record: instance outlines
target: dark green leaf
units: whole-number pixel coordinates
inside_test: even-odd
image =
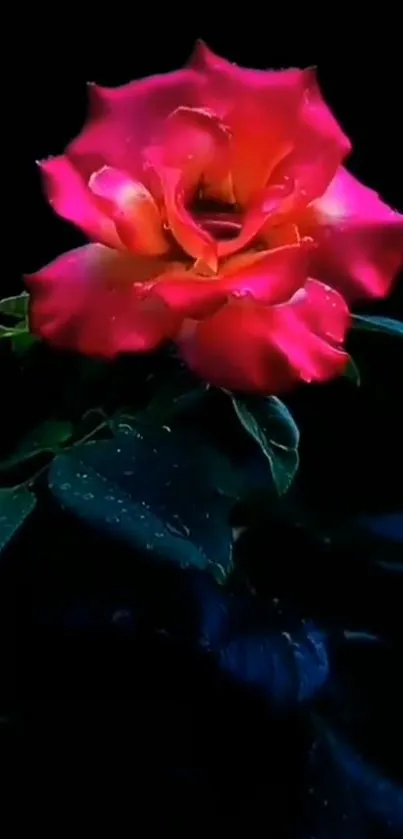
[[[14,350],[18,353],[22,353],[29,349],[33,343],[37,340],[29,331],[28,316],[28,307],[29,295],[25,292],[21,293],[23,294],[13,297],[6,298],[0,301],[0,320],[3,315],[4,324],[0,325],[0,339],[11,339]]]
[[[27,325],[29,296],[27,292],[22,292],[20,295],[7,298],[0,300],[0,314],[14,318]]]
[[[131,435],[137,431],[141,425],[141,423],[134,413],[131,412],[127,409],[117,411],[111,418],[110,416],[109,425],[113,434],[126,434]]]
[[[299,462],[298,448],[299,442],[299,431],[293,418],[285,405],[276,397],[235,396],[230,394],[235,411],[241,423],[250,436],[256,441],[269,462],[276,487],[279,494],[285,493],[291,484],[298,468]]]
[[[32,346],[38,342],[38,338],[34,335],[25,329],[21,331],[15,330],[11,336],[11,341],[13,349],[16,354],[23,354],[29,350]]]
[[[23,525],[25,521],[36,506],[36,498],[26,487],[23,486],[11,489],[4,489],[0,490],[0,553]]]
[[[361,378],[359,368],[354,360],[350,355],[349,361],[346,368],[344,373],[345,377],[349,379],[359,387],[361,383]]]
[[[69,421],[50,420],[44,422],[39,425],[23,439],[19,447],[7,460],[0,462],[0,470],[3,471],[13,468],[24,461],[36,456],[42,452],[52,452],[56,451],[71,438],[73,431],[73,426]]]
[[[0,324],[0,339],[5,339],[12,338],[16,335],[23,333],[25,333],[25,329],[21,330],[19,328],[7,327],[3,325]]]
[[[161,424],[169,421],[174,417],[186,410],[195,406],[205,395],[205,387],[201,384],[194,387],[189,384],[189,378],[186,372],[180,368],[161,385],[158,385],[155,393],[152,399],[145,409],[140,413],[143,419]]]
[[[403,338],[403,322],[386,317],[380,316],[358,315],[353,315],[353,328],[358,330],[382,333],[395,337]]]
[[[208,444],[203,440],[199,440],[197,444],[199,448],[199,455],[205,454],[204,465],[212,485],[216,488],[217,492],[227,497],[235,500],[239,499],[245,488],[245,479],[241,470],[234,465],[229,457],[215,446]],[[109,422],[109,426],[114,435],[135,435],[148,427],[148,422],[153,422],[146,411],[142,411],[136,416],[125,410],[114,413]],[[163,430],[172,431],[169,426],[163,426]]]
[[[203,446],[194,435],[149,427],[129,434],[120,434],[117,439],[96,442],[72,448],[69,453],[57,456],[51,465],[49,483],[51,490],[62,504],[79,517],[115,538],[124,540],[135,549],[147,552],[149,556],[186,566],[210,570],[219,581],[225,579],[231,569],[231,532],[228,516],[232,501],[219,493],[211,476],[207,446]]]

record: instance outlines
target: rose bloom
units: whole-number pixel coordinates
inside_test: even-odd
[[[323,382],[341,373],[348,360],[343,344],[349,324],[349,304],[355,299],[385,297],[403,260],[403,217],[386,206],[374,191],[362,185],[341,164],[350,151],[350,143],[323,100],[313,70],[257,71],[234,66],[200,43],[186,68],[112,89],[91,85],[89,121],[64,154],[40,163],[48,199],[57,213],[79,226],[93,242],[68,253],[25,279],[31,294],[31,329],[56,347],[110,359],[121,353],[151,351],[167,340],[176,342],[182,358],[196,374],[215,385],[244,392],[280,393],[300,382]]]

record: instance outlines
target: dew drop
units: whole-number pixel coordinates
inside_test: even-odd
[[[179,516],[175,514],[173,517],[177,520],[175,524],[168,522],[166,524],[167,529],[174,535],[178,535],[182,537],[190,537],[190,529],[180,520]]]

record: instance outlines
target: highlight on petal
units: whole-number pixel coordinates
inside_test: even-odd
[[[330,293],[326,287],[315,281],[308,281],[304,289],[300,291],[287,303],[272,307],[258,304],[251,298],[233,299],[211,316],[202,321],[185,321],[178,340],[181,355],[192,370],[202,378],[214,385],[237,391],[271,394],[286,391],[299,382],[324,382],[342,373],[348,361],[348,354],[339,346],[348,328],[348,307],[336,292]]]
[[[89,86],[90,107],[87,121],[78,137],[73,140],[68,149],[68,155],[87,181],[92,173],[106,165],[125,171],[135,179],[142,181],[144,173],[143,149],[151,144],[162,123],[170,113],[180,106],[198,107],[202,105],[201,97],[202,79],[195,71],[186,68],[181,70],[137,80],[116,88],[108,88],[95,85]]]
[[[288,300],[306,281],[311,248],[308,242],[267,251],[251,251],[232,257],[221,267],[217,277],[201,277],[189,270],[169,272],[159,277],[156,282],[148,284],[172,311],[184,318],[205,318],[227,302],[229,295],[241,298],[246,296],[266,304],[277,304]]]
[[[149,191],[142,183],[133,180],[124,173],[111,167],[106,166],[91,175],[89,182],[89,188],[101,208],[114,222],[121,240],[132,252],[143,255],[162,255],[169,250],[170,244],[164,233],[161,218],[157,205]]]
[[[42,179],[49,203],[60,216],[72,222],[82,229],[91,239],[113,247],[122,247],[114,223],[105,213],[100,210],[86,184],[79,173],[65,155],[61,155],[39,162]]]
[[[142,293],[143,284],[146,280],[164,270],[165,266],[160,260],[135,257],[94,243],[66,253],[34,274],[24,278],[31,295],[30,306],[30,324],[33,332],[60,349],[77,351],[89,356],[112,358],[122,352],[140,352],[154,349],[165,339],[172,336],[176,323],[174,316],[161,300],[149,293],[145,299]]]
[[[313,236],[318,245],[314,258],[314,275],[340,289],[350,302],[364,297],[379,298],[387,295],[399,270],[403,265],[403,216],[385,204],[377,193],[360,182],[344,168],[340,168],[324,195],[313,204],[311,209],[301,221],[301,228]]]

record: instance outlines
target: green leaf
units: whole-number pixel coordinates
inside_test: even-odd
[[[276,488],[279,494],[284,494],[289,488],[296,474],[299,464],[298,446],[299,442],[299,430],[292,416],[285,405],[276,397],[236,396],[229,394],[238,417],[242,425],[248,433],[258,444],[270,464],[272,474]]]
[[[349,361],[346,368],[344,372],[344,376],[352,381],[355,385],[360,386],[361,382],[361,378],[359,368],[354,360],[350,355]]]
[[[0,300],[0,314],[15,318],[17,320],[27,325],[28,317],[29,294],[23,291],[20,295],[7,298]]]
[[[4,489],[0,490],[0,553],[22,527],[28,517],[34,509],[36,505],[36,497],[26,487],[23,486],[11,489]]]
[[[220,451],[215,445],[206,443],[203,439],[197,443],[200,457],[205,452],[205,468],[209,475],[212,485],[216,487],[217,492],[235,501],[240,498],[245,488],[245,477],[240,469],[236,467],[230,458],[224,451]],[[115,413],[109,420],[109,427],[114,435],[126,435],[131,436],[143,432],[149,422],[153,423],[155,419],[151,418],[146,411],[142,411],[135,415],[127,410],[123,410]],[[171,432],[172,428],[165,424],[162,429]],[[175,425],[176,433],[179,433]]]
[[[5,460],[0,463],[0,471],[4,471],[15,467],[23,462],[44,452],[55,452],[72,437],[73,431],[73,426],[69,421],[50,420],[44,422],[39,425],[22,440],[17,450],[13,453]]]
[[[188,567],[207,569],[220,581],[224,580],[232,568],[231,547],[231,532],[228,517],[233,501],[219,493],[212,477],[209,465],[209,447],[196,435],[159,428],[146,427],[128,434],[124,433],[113,440],[97,441],[70,449],[69,453],[57,456],[50,467],[49,484],[51,490],[62,505],[89,524],[117,539],[123,540],[135,549],[148,552],[148,557]]]
[[[144,420],[159,423],[166,423],[179,414],[195,406],[205,396],[206,388],[202,383],[195,386],[190,385],[189,381],[189,377],[186,370],[179,368],[161,385],[157,385],[156,391],[152,399],[143,411],[141,411],[141,416]]]
[[[29,332],[28,311],[29,295],[25,292],[17,296],[6,298],[0,301],[0,318],[5,315],[6,321],[6,325],[0,323],[0,339],[11,339],[13,349],[18,353],[25,353],[38,339]],[[11,320],[11,324],[7,322]]]
[[[19,328],[7,327],[3,325],[0,324],[0,340],[3,339],[12,338],[16,335],[20,334],[25,333],[25,329],[20,330]]]
[[[353,317],[353,328],[358,330],[382,333],[394,337],[403,338],[403,322],[383,316],[355,315]]]
[[[15,330],[11,337],[11,341],[13,349],[16,354],[23,354],[27,352],[32,346],[38,342],[38,338],[34,335],[25,329],[21,331]]]

